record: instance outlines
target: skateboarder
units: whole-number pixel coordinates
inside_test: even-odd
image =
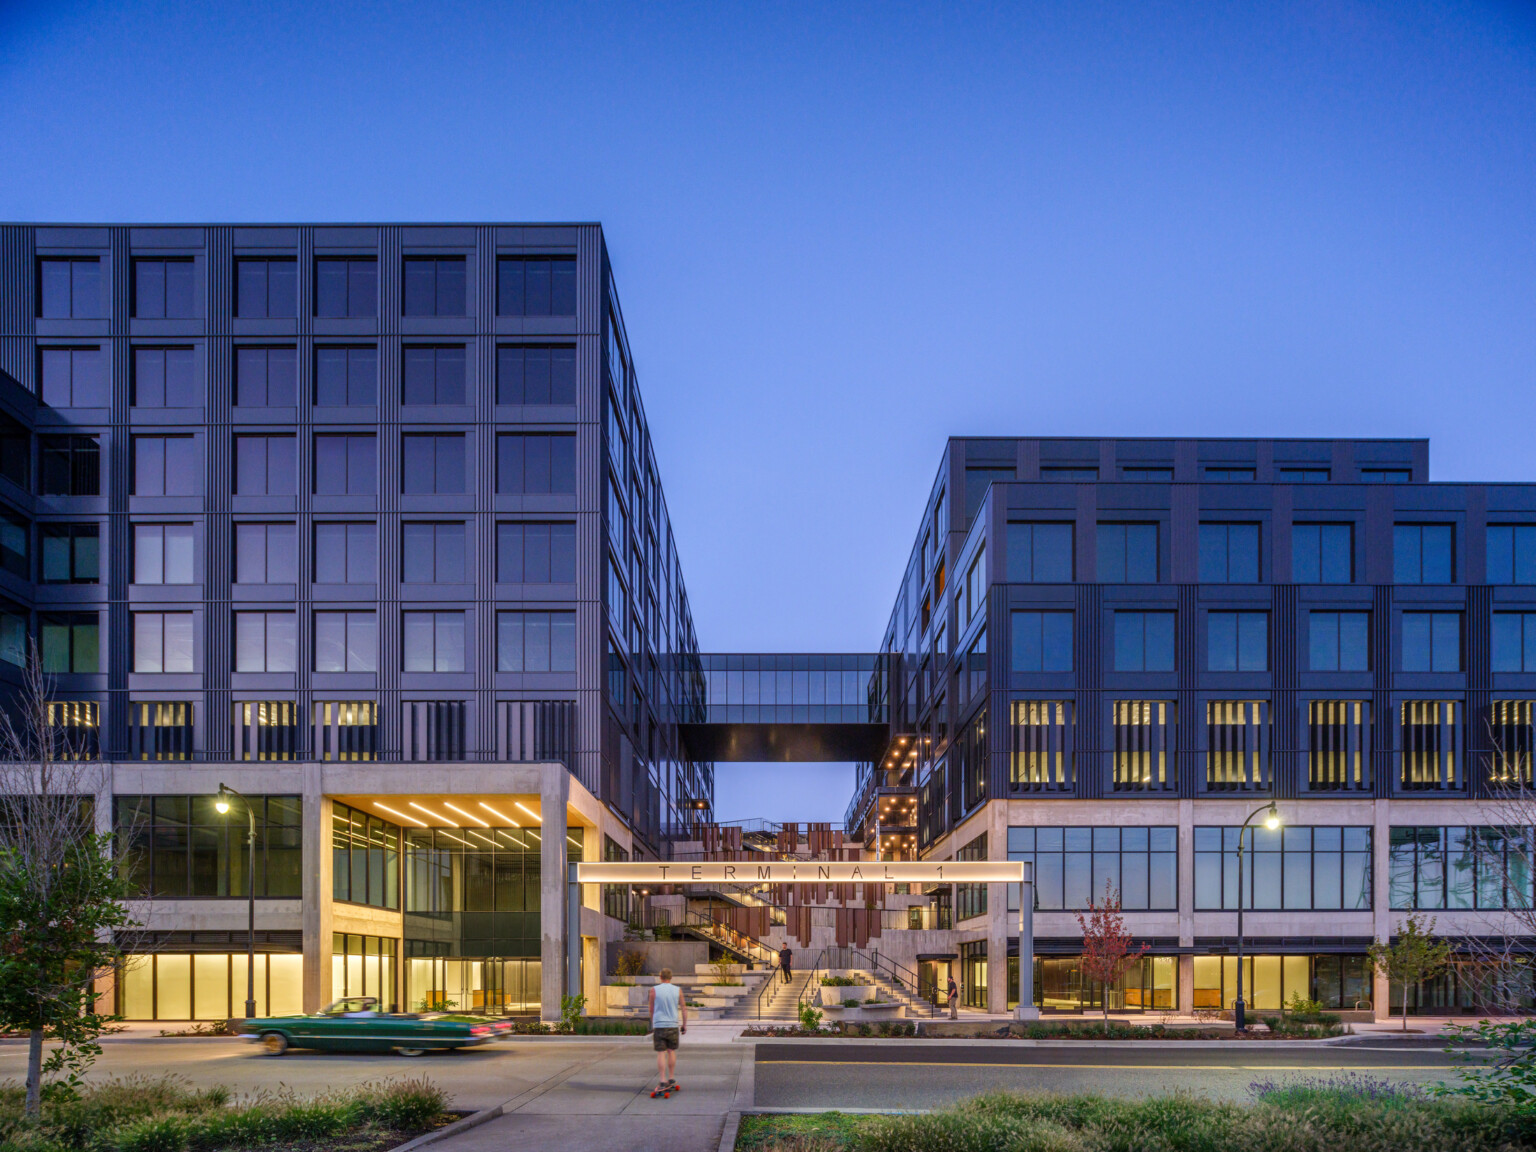
[[[658,1085],[651,1095],[667,1098],[671,1092],[679,1090],[675,1077],[676,1060],[680,1034],[687,1031],[687,1008],[678,986],[671,983],[672,973],[671,968],[663,968],[659,974],[659,983],[651,988],[649,995],[649,1007],[652,1025],[653,1045],[657,1055]]]

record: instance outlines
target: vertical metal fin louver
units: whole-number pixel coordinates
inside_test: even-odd
[[[1314,791],[1367,790],[1371,788],[1370,756],[1371,748],[1371,704],[1362,700],[1313,700],[1308,705],[1309,756],[1308,787]]]
[[[1536,714],[1536,700],[1493,700],[1489,707],[1488,736],[1491,747],[1488,768],[1488,782],[1496,787],[1529,787],[1532,783],[1533,718]]]
[[[315,759],[326,761],[371,761],[378,758],[379,713],[377,703],[370,701],[314,701],[313,706],[313,728],[312,749]]]
[[[1206,787],[1212,791],[1265,790],[1270,787],[1268,721],[1268,701],[1207,701],[1207,760]]]
[[[237,760],[294,760],[298,751],[298,705],[292,701],[240,701],[233,704],[233,758]]]
[[[191,701],[137,701],[129,703],[129,758],[137,760],[190,760],[193,755],[193,705]]]
[[[1456,701],[1415,700],[1402,702],[1400,706],[1400,726],[1401,786],[1411,790],[1452,790],[1460,788],[1462,782],[1459,731],[1460,702]]]
[[[1168,790],[1177,787],[1172,758],[1176,747],[1176,706],[1170,701],[1119,700],[1114,702],[1114,786],[1116,790]]]
[[[577,742],[576,705],[574,701],[502,701],[497,704],[497,758],[504,762],[560,762],[569,767],[574,763]]]
[[[461,761],[466,759],[467,701],[408,701],[403,703],[402,726],[402,757],[409,761]]]
[[[63,760],[94,760],[100,757],[100,703],[93,701],[47,701],[47,720],[54,757]]]
[[[1012,743],[1010,780],[1013,790],[1036,789],[1070,789],[1076,784],[1072,745],[1073,724],[1073,703],[1068,701],[1018,700],[1011,704]]]

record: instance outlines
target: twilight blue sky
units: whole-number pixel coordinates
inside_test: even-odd
[[[0,218],[26,220],[601,220],[609,239],[701,641],[710,650],[867,650],[878,642],[945,435],[955,434],[1432,436],[1434,478],[1536,479],[1536,7],[1518,3],[611,5],[585,4],[34,4],[0,0]],[[776,767],[771,778],[722,767],[721,815],[840,818],[848,792],[844,771]]]

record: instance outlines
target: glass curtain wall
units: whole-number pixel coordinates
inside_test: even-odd
[[[124,961],[117,984],[117,1012],[129,1020],[213,1020],[244,1016],[247,984],[247,954],[243,951],[235,953],[161,953],[129,956]],[[255,959],[255,994],[257,1016],[296,1014],[302,1011],[303,956],[295,953],[256,954]]]

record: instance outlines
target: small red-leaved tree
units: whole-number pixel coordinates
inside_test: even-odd
[[[1103,903],[1090,903],[1088,911],[1075,913],[1083,935],[1081,967],[1085,977],[1103,984],[1101,999],[1106,1035],[1109,1031],[1108,1010],[1108,992],[1147,951],[1147,945],[1132,951],[1132,937],[1124,926],[1119,895],[1110,881],[1106,880]]]

